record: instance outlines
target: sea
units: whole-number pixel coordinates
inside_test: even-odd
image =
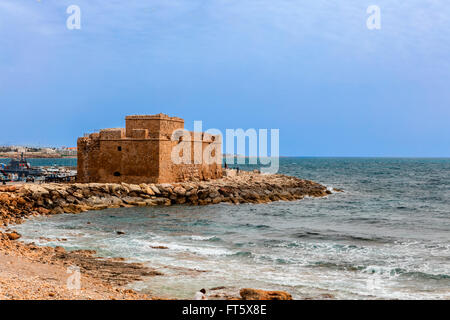
[[[72,167],[76,167],[77,163],[77,159],[75,158],[29,158],[25,159],[30,163],[31,166],[36,166],[38,167],[43,166],[47,167],[48,166],[53,166],[57,167],[59,166]],[[0,158],[0,164],[2,164],[7,165],[11,159],[7,158]]]
[[[334,193],[324,198],[309,198],[288,202],[282,201],[265,204],[222,204],[203,206],[176,205],[167,207],[122,208],[88,212],[76,215],[68,214],[33,218],[14,228],[23,235],[23,240],[43,245],[62,246],[69,250],[82,249],[94,249],[102,257],[123,257],[131,261],[141,262],[163,273],[128,285],[133,289],[163,297],[189,299],[201,288],[205,288],[210,296],[238,295],[239,289],[244,287],[287,291],[296,299],[450,299],[450,159],[382,158],[303,158],[280,158],[280,173],[312,180],[331,187],[344,189],[343,193]],[[258,166],[238,165],[243,170],[252,170]],[[126,232],[118,236],[117,231]],[[68,241],[57,241],[63,237]]]

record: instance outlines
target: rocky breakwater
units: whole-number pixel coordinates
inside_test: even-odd
[[[330,189],[315,182],[284,175],[267,175],[256,172],[241,172],[238,176],[228,177],[216,180],[193,182],[133,185],[124,183],[118,184],[105,183],[71,184],[28,184],[0,187],[0,222],[5,226],[11,223],[19,223],[29,215],[45,215],[65,213],[78,213],[91,210],[120,207],[165,205],[180,204],[203,205],[225,202],[236,204],[243,203],[262,203],[282,200],[286,201],[302,199],[306,196],[315,197],[322,197],[332,193]]]

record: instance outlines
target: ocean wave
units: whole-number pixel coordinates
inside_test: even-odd
[[[438,274],[422,271],[417,271],[409,270],[403,267],[374,266],[368,266],[361,271],[364,273],[384,275],[391,277],[406,277],[416,279],[433,280],[437,280],[450,279],[450,275],[446,274],[436,273]]]
[[[249,224],[251,223],[248,223],[244,224],[239,224],[240,227],[245,227],[259,229],[267,229],[271,228],[270,226],[262,224],[257,225]]]
[[[227,256],[232,255],[235,253],[225,248],[209,246],[195,246],[183,243],[178,243],[162,241],[148,241],[145,246],[149,248],[161,246],[167,247],[168,252],[188,252],[194,254],[205,256]]]
[[[341,262],[341,263],[325,261],[317,261],[306,266],[312,267],[316,267],[325,268],[343,271],[361,271],[366,267],[358,265],[354,265],[350,263]]]
[[[423,272],[415,271],[408,271],[410,272],[405,272],[400,276],[418,278],[425,279],[430,280],[428,279],[435,280],[441,280],[445,279],[450,280],[450,275],[446,274],[432,274]]]
[[[248,251],[241,251],[237,252],[231,255],[231,256],[244,257],[252,257],[254,256],[253,253],[252,253]]]
[[[300,238],[320,240],[335,241],[358,241],[369,242],[388,243],[393,242],[393,240],[385,237],[377,237],[373,236],[371,237],[356,235],[345,234],[339,233],[329,232],[325,232],[319,233],[321,232],[305,231],[302,231],[291,234],[296,238]]]
[[[222,239],[216,236],[205,236],[193,235],[189,237],[191,240],[200,241],[221,241]]]
[[[360,272],[364,274],[370,274],[392,278],[402,277],[405,278],[411,278],[417,280],[450,280],[450,275],[438,273],[438,274],[420,271],[413,271],[400,267],[378,266],[369,266],[355,265],[350,263],[342,262],[338,262],[319,261],[307,265],[310,267],[315,267],[331,269],[341,271],[351,271]]]

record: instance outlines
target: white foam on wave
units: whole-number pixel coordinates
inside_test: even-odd
[[[216,237],[214,236],[205,236],[193,235],[189,237],[190,239],[198,241],[205,241],[210,240]]]
[[[168,242],[153,241],[151,242],[147,242],[147,246],[151,249],[152,246],[163,246],[167,247],[169,251],[187,252],[196,254],[200,255],[213,256],[222,256],[231,255],[235,253],[227,249],[223,248],[208,246],[194,246],[180,243]]]

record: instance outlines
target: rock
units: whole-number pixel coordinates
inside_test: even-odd
[[[153,184],[150,184],[149,186],[155,194],[159,195],[161,193],[159,189]]]
[[[171,205],[171,200],[167,198],[161,197],[160,197],[156,199],[155,200],[158,206],[159,205]]]
[[[27,185],[27,187],[29,191],[32,195],[34,199],[35,199],[49,195],[49,191],[46,189],[38,185]]]
[[[156,249],[168,249],[168,247],[166,246],[150,246],[151,248]]]
[[[21,235],[18,233],[14,231],[10,233],[6,233],[6,235],[9,240],[13,240],[13,241],[18,239],[21,238]]]
[[[227,169],[225,172],[225,176],[228,177],[236,177],[236,175],[237,171],[234,169]]]
[[[144,203],[145,206],[145,204],[144,199],[143,199],[139,197],[123,197],[122,200],[125,203],[131,205],[138,205]]]
[[[186,203],[186,197],[179,197],[177,198],[176,198],[175,202],[178,204],[182,204]]]
[[[129,190],[129,193],[135,192],[136,194],[140,194],[142,191],[141,187],[138,185],[133,184],[129,184],[128,186]]]
[[[55,207],[54,209],[52,209],[50,213],[53,214],[60,214],[64,213],[64,210],[60,207],[59,206]]]
[[[84,198],[84,195],[80,192],[74,192],[72,195],[75,197],[80,200]]]
[[[63,247],[59,246],[56,246],[54,250],[56,251],[54,252],[61,253],[65,253],[66,251]]]
[[[16,190],[16,186],[1,186],[0,188],[0,192],[15,192]],[[34,186],[33,184],[32,186]]]
[[[42,207],[39,207],[37,210],[40,214],[45,215],[49,214],[50,212],[51,211],[47,209]]]
[[[179,196],[185,196],[186,194],[186,189],[182,187],[175,187],[173,190],[174,193]]]
[[[217,204],[223,201],[223,197],[219,196],[214,198],[213,198],[211,202],[214,204]]]
[[[78,201],[77,198],[71,195],[69,195],[65,198],[66,200],[66,201],[70,203],[74,203]]]
[[[144,184],[140,184],[140,185],[142,192],[146,194],[151,196],[154,195],[155,195],[155,193],[149,185]]]
[[[158,205],[158,203],[156,199],[145,199],[144,201],[147,207],[148,206],[154,206]]]
[[[62,207],[63,208],[69,204],[62,198],[55,198],[54,203],[58,206]]]
[[[117,231],[115,232],[119,235],[123,235],[126,233],[122,231]]]
[[[215,287],[208,289],[211,291],[218,290],[222,290],[228,288],[224,286],[218,286],[220,287]]]
[[[82,197],[84,198],[88,198],[92,196],[93,195],[91,191],[87,185],[86,187],[81,190]],[[73,194],[74,196],[76,195],[74,194]]]
[[[161,192],[165,192],[170,194],[173,193],[173,186],[170,184],[166,183],[162,183],[162,184],[157,185],[157,187]]]
[[[241,296],[243,300],[292,300],[292,296],[288,293],[283,291],[268,291],[256,289],[246,288],[244,288],[240,290],[240,296]]]
[[[209,195],[208,193],[209,198],[213,199],[219,197],[220,195],[220,194],[217,190],[213,190],[209,192]]]

